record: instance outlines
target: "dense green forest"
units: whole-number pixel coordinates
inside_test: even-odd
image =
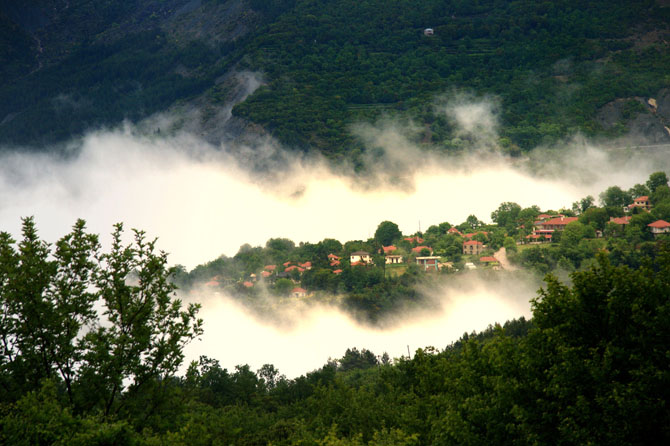
[[[592,444],[665,445],[670,439],[670,350],[670,244],[658,241],[636,268],[612,265],[603,253],[592,267],[572,274],[570,287],[550,275],[532,303],[532,319],[509,321],[480,333],[466,334],[454,344],[419,349],[410,357],[392,358],[365,350],[348,349],[342,358],[294,379],[287,379],[270,363],[255,371],[243,364],[229,371],[212,358],[202,357],[181,377],[174,374],[183,359],[182,347],[201,332],[196,305],[184,310],[172,294],[166,259],[140,231],[133,244],[121,244],[122,226],[115,228],[113,248],[107,253],[101,252],[95,235],[88,234],[82,221],[51,248],[38,237],[33,219],[24,219],[23,237],[17,244],[7,233],[0,233],[0,303],[2,321],[0,367],[0,443],[16,445],[366,445]],[[92,306],[100,299],[105,312],[99,315]]]
[[[134,122],[157,112],[193,102],[214,111],[230,100],[229,85],[222,81],[225,74],[246,69],[262,73],[267,84],[233,109],[234,116],[261,125],[287,148],[324,153],[328,158],[357,160],[366,147],[351,133],[351,124],[392,117],[417,123],[414,139],[437,151],[461,150],[468,145],[437,104],[441,97],[463,92],[499,102],[501,127],[498,144],[513,155],[579,131],[588,135],[619,136],[638,126],[649,135],[651,122],[656,140],[669,138],[661,126],[670,124],[670,113],[661,100],[657,109],[647,104],[645,99],[665,95],[670,61],[667,44],[669,8],[653,0],[633,1],[551,2],[483,0],[476,1],[286,0],[262,1],[224,0],[189,2],[184,0],[108,2],[92,11],[88,2],[45,0],[32,9],[7,2],[0,3],[0,41],[0,64],[5,81],[0,87],[0,141],[4,144],[28,144],[35,147],[68,139],[94,127],[118,125],[124,118]],[[624,101],[615,116],[601,120],[598,113],[618,98]],[[216,113],[204,112],[201,120],[216,119]],[[433,28],[434,35],[424,35],[424,28]]]

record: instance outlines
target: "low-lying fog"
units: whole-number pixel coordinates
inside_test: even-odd
[[[159,247],[170,253],[170,262],[191,268],[225,254],[232,257],[242,244],[263,245],[270,237],[286,237],[295,241],[316,242],[330,237],[343,241],[371,238],[379,222],[390,219],[406,234],[446,221],[459,225],[472,213],[485,222],[501,202],[514,201],[525,207],[536,204],[544,210],[566,207],[589,194],[595,196],[611,184],[626,188],[645,181],[651,172],[667,168],[668,158],[636,157],[634,163],[614,159],[608,152],[576,140],[560,150],[537,152],[531,161],[511,161],[491,150],[490,123],[486,133],[472,123],[489,121],[491,112],[484,107],[470,106],[452,113],[465,132],[481,132],[487,139],[470,138],[481,148],[464,157],[438,157],[411,146],[393,125],[365,126],[354,129],[368,145],[377,147],[376,158],[367,160],[369,173],[356,179],[333,171],[319,157],[293,159],[288,155],[265,175],[254,174],[247,164],[266,153],[248,151],[244,162],[189,135],[160,138],[140,136],[131,128],[92,133],[85,137],[77,154],[66,158],[42,154],[20,154],[0,150],[0,210],[0,229],[19,236],[22,216],[34,215],[42,237],[50,242],[67,233],[77,218],[87,219],[89,230],[102,235],[103,245],[108,244],[112,225],[119,221],[159,238]],[[201,315],[206,322],[204,339],[188,348],[189,360],[204,354],[221,360],[226,367],[246,362],[256,367],[271,362],[290,377],[323,365],[329,357],[340,358],[348,347],[356,346],[397,357],[426,344],[443,348],[462,334],[529,313],[528,300],[535,295],[537,284],[517,284],[514,293],[508,287],[478,283],[475,288],[446,289],[434,298],[444,302],[443,311],[400,323],[384,330],[365,329],[334,309],[320,308],[300,313],[294,328],[286,330],[257,321],[224,296],[205,299]],[[277,150],[268,142],[267,151]]]
[[[378,355],[387,352],[392,359],[408,355],[408,346],[412,356],[417,348],[432,346],[442,349],[466,333],[485,330],[489,324],[501,323],[522,316],[528,318],[530,314],[529,300],[536,295],[540,283],[523,275],[515,275],[514,280],[482,281],[474,273],[451,281],[446,285],[430,292],[431,310],[413,313],[403,312],[380,328],[361,325],[346,314],[331,307],[297,304],[280,307],[271,319],[281,319],[281,324],[255,317],[234,300],[221,294],[195,293],[187,298],[202,302],[205,334],[200,342],[195,342],[187,347],[185,365],[203,355],[218,359],[222,366],[231,370],[238,364],[249,364],[254,371],[267,363],[274,365],[290,379],[323,366],[329,358],[340,359],[350,347],[366,348]]]
[[[466,160],[420,156],[415,152],[402,162],[395,157],[396,176],[372,169],[370,176],[379,176],[379,182],[371,187],[366,178],[358,180],[333,173],[321,161],[298,161],[277,175],[259,180],[231,157],[215,151],[196,139],[186,136],[167,140],[136,137],[125,131],[92,134],[85,139],[80,153],[69,160],[46,155],[0,155],[0,229],[18,234],[22,216],[34,215],[42,236],[51,242],[66,233],[77,218],[86,219],[90,230],[106,237],[116,222],[124,222],[127,228],[143,229],[151,236],[159,237],[159,246],[170,254],[170,261],[190,268],[223,255],[233,256],[242,244],[263,245],[270,237],[286,237],[295,241],[316,242],[328,237],[343,241],[370,238],[381,221],[392,220],[407,234],[444,221],[459,225],[472,213],[485,222],[501,202],[514,201],[523,206],[538,205],[544,210],[565,207],[589,194],[596,195],[610,185],[626,187],[645,181],[649,173],[659,168],[644,162],[615,172],[602,152],[592,148],[580,153],[575,148],[567,152],[576,157],[563,164],[551,162],[550,175],[537,177],[499,156],[490,154],[472,155]],[[402,172],[403,164],[413,169],[409,176]],[[581,180],[575,178],[576,169],[581,173]]]

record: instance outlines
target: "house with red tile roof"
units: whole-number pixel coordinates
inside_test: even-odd
[[[266,265],[264,268],[265,271],[275,271],[276,267],[276,265]]]
[[[402,240],[407,241],[410,243],[413,243],[420,244],[424,242],[424,239],[418,236],[414,236],[416,237],[406,237]]]
[[[262,271],[261,274],[262,277],[265,278],[270,277],[272,274],[272,272],[268,271]]]
[[[658,220],[656,221],[651,223],[646,226],[650,227],[652,233],[655,237],[662,234],[670,233],[670,224],[666,221],[662,220]]]
[[[300,287],[296,287],[292,289],[290,294],[291,296],[296,298],[305,297],[307,296],[307,290],[304,289]]]
[[[650,210],[652,206],[650,200],[648,196],[641,196],[634,199],[633,203],[628,205],[624,207],[624,212],[631,212],[634,208],[638,208],[642,209],[646,211]]]
[[[530,234],[525,237],[527,243],[533,243],[531,244],[542,243],[550,243],[552,240],[552,235],[553,231],[537,231]]]
[[[341,264],[340,260],[334,260],[330,262],[330,266],[337,266]]]
[[[560,231],[564,230],[567,225],[575,221],[578,221],[578,217],[562,217],[556,217],[536,224],[537,229],[544,230],[556,230]]]
[[[301,273],[305,271],[305,269],[296,265],[293,265],[289,266],[283,271],[288,272],[295,270],[299,271]]]
[[[463,243],[463,254],[470,255],[480,255],[484,248],[483,242],[472,240],[468,240]]]
[[[328,256],[327,256],[330,261],[339,260],[341,260],[341,257],[338,257],[337,255],[330,253],[332,254],[328,254]]]
[[[393,245],[389,245],[391,246],[386,246],[382,247],[384,255],[385,254],[389,254],[397,250],[397,247]]]
[[[622,217],[610,217],[609,222],[616,224],[625,226],[629,224],[632,217],[630,216],[626,216]]]
[[[291,263],[291,261],[288,261],[284,263],[283,264],[284,267],[288,267]]]
[[[484,257],[480,257],[479,261],[484,264],[487,265],[494,265],[499,264],[499,262],[495,257],[491,256],[482,256]]]
[[[419,254],[425,249],[429,251],[431,256],[433,254],[433,250],[431,247],[427,246],[419,246],[412,248],[412,252],[416,254]]]
[[[451,227],[447,232],[447,234],[454,234],[462,236],[463,234],[455,227]]]
[[[254,285],[253,283],[248,281],[244,281],[243,284],[244,287],[249,288],[253,287]]]
[[[336,269],[338,270],[334,270],[333,273],[338,275],[342,273],[344,271],[340,269]]]
[[[309,261],[306,262],[298,265],[301,267],[308,270],[311,269],[312,265],[313,264]]]

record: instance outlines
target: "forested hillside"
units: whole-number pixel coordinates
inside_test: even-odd
[[[670,142],[665,126],[670,124],[668,29],[669,8],[654,0],[577,2],[573,0],[553,2],[480,0],[476,2],[433,0],[350,1],[298,0],[253,1],[237,0],[103,2],[94,8],[86,1],[45,0],[26,7],[9,1],[0,3],[0,53],[4,82],[0,87],[0,143],[42,145],[64,140],[101,125],[117,125],[124,119],[136,121],[167,108],[178,115],[187,103],[202,109],[199,125],[215,126],[220,118],[216,112],[232,98],[225,77],[242,69],[262,73],[267,84],[232,110],[237,120],[259,124],[289,148],[307,151],[316,150],[333,159],[355,158],[366,148],[351,133],[350,124],[392,116],[418,124],[413,139],[433,149],[450,152],[467,146],[444,113],[434,107],[438,97],[461,91],[499,101],[501,128],[498,144],[513,154],[579,131],[591,135],[621,136],[630,132],[653,142]],[[433,35],[424,35],[425,28],[433,29]]]

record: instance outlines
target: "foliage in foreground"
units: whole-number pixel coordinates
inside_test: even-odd
[[[0,442],[4,444],[132,444],[209,445],[216,444],[333,445],[626,444],[667,444],[670,439],[670,245],[659,241],[652,256],[643,260],[638,268],[612,265],[603,254],[592,268],[572,274],[571,287],[548,275],[546,286],[532,302],[533,320],[515,320],[476,335],[466,335],[443,350],[419,349],[412,358],[378,359],[369,351],[348,350],[345,357],[295,379],[286,379],[270,364],[255,373],[244,365],[232,372],[221,368],[217,361],[203,357],[182,378],[164,374],[143,375],[153,355],[128,351],[122,358],[132,365],[131,385],[119,391],[117,410],[107,411],[104,403],[82,405],[77,398],[70,399],[65,374],[59,373],[54,354],[67,338],[67,323],[50,325],[32,342],[18,327],[23,323],[38,324],[41,314],[57,316],[55,312],[24,313],[26,318],[3,324],[2,401],[0,408]],[[80,261],[86,256],[59,260],[38,261],[45,247],[24,230],[24,240],[13,255],[7,235],[3,235],[1,292],[5,322],[19,295],[24,303],[45,302],[42,311],[57,308],[61,293],[50,287],[18,289],[13,283],[33,283],[33,277],[55,285],[68,271],[71,284],[94,264]],[[136,252],[113,248],[108,259],[113,275],[95,271],[93,277],[114,278],[116,289],[107,295],[121,301],[138,290],[149,301],[163,292],[163,260],[147,254],[147,247],[138,240]],[[102,372],[118,373],[117,364],[99,350],[79,350],[79,340],[74,350],[81,366],[73,368],[77,385],[109,391],[112,380]],[[128,259],[135,259],[140,283],[153,283],[156,287],[126,284]],[[20,382],[11,364],[35,364],[34,377]],[[65,251],[65,247],[96,240],[81,235],[59,241],[57,253]],[[152,330],[151,317],[130,325],[139,333]],[[52,368],[38,369],[38,358],[52,362]],[[81,375],[79,370],[94,370],[99,374]],[[178,342],[172,351],[178,355],[181,348]],[[84,391],[79,396],[90,398],[92,394]],[[24,272],[32,258],[29,276]],[[118,334],[109,328],[110,340]],[[137,378],[148,377],[141,385]]]

